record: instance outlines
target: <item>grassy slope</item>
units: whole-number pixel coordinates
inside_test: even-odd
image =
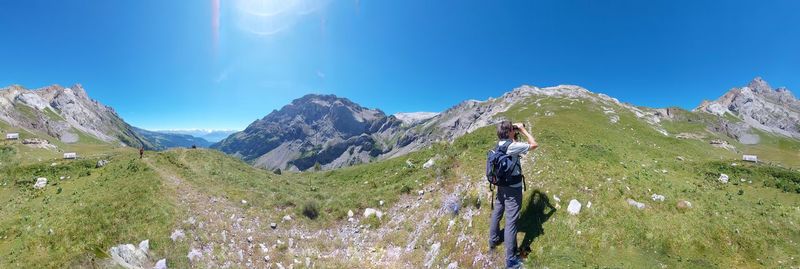
[[[799,173],[766,165],[730,164],[742,156],[737,153],[709,146],[707,141],[678,139],[664,136],[619,108],[620,122],[612,125],[600,109],[586,102],[552,99],[542,100],[539,108],[532,99],[525,105],[512,108],[505,116],[516,121],[531,122],[541,148],[531,155],[525,166],[529,187],[525,195],[519,240],[532,249],[528,263],[556,268],[583,266],[650,268],[666,265],[672,268],[747,267],[797,265],[800,234],[796,226],[800,221],[800,195],[789,192]],[[154,163],[179,175],[196,189],[234,201],[247,200],[247,204],[237,204],[251,213],[275,220],[287,214],[293,215],[300,225],[314,229],[339,225],[350,208],[358,214],[366,207],[375,207],[381,199],[391,206],[405,193],[414,193],[426,184],[441,183],[443,191],[467,178],[474,184],[461,194],[466,206],[474,206],[476,199],[486,205],[481,177],[486,150],[494,143],[493,127],[487,127],[462,137],[451,145],[441,145],[394,159],[331,171],[275,174],[255,169],[240,161],[212,150],[171,150],[153,155]],[[46,264],[51,267],[84,262],[91,257],[93,248],[106,249],[114,244],[151,239],[158,254],[179,265],[185,262],[185,246],[174,246],[163,241],[181,217],[168,198],[172,195],[155,174],[132,160],[132,152],[113,153],[112,165],[87,177],[61,182],[56,180],[41,194],[30,189],[31,182],[0,187],[0,198],[7,202],[0,214],[0,230],[10,239],[0,242],[0,253],[8,263],[22,265]],[[457,236],[448,231],[446,220],[424,228],[419,237],[442,242],[442,251],[435,263],[445,265],[451,260],[468,267],[476,253],[463,252]],[[461,218],[452,219],[485,251],[489,207],[483,206],[469,229]],[[410,218],[403,228],[385,235],[380,245],[405,245],[409,231],[420,225]],[[17,168],[19,175],[4,175],[0,180],[33,178],[33,171],[51,169],[47,160],[39,164]],[[663,124],[671,134],[683,132],[705,132],[700,123],[674,122]],[[565,209],[569,199],[593,203],[577,216],[569,216]],[[760,158],[769,159],[773,153],[782,151],[786,142],[762,144]],[[410,259],[413,264],[420,264],[430,243],[420,240]],[[47,239],[47,227],[76,227],[55,232],[74,241]],[[320,213],[314,221],[301,216],[306,204],[315,204]],[[690,200],[695,208],[684,212],[674,209],[677,199]],[[438,153],[440,157],[434,169],[418,168],[425,161]],[[624,201],[629,198],[646,203],[647,209],[637,211]],[[731,184],[722,185],[715,181],[720,171],[731,175]],[[652,202],[649,197],[654,193],[666,195],[666,202]],[[432,196],[430,208],[438,208],[442,197]],[[551,216],[546,208],[548,204],[561,206]],[[342,247],[323,241],[318,242],[320,248]],[[272,254],[274,260],[290,260],[294,257]],[[61,194],[54,194],[56,181],[63,190]],[[86,170],[79,163],[69,164],[79,171]],[[73,242],[84,242],[81,247],[67,248]],[[406,159],[416,164],[415,168],[406,167]],[[131,174],[130,165],[143,169]],[[553,198],[553,193],[563,199],[559,204]],[[555,116],[546,117],[544,111],[553,111]],[[36,233],[18,232],[29,227]],[[51,254],[44,254],[43,249],[56,250]],[[151,219],[129,218],[149,215]],[[122,195],[133,195],[123,199],[113,199]],[[119,226],[121,220],[134,223]],[[741,178],[754,181],[742,184]],[[367,221],[373,227],[381,224]]]
[[[149,238],[156,257],[165,257],[177,260],[177,256],[186,255],[170,251],[171,242],[168,237],[177,218],[170,188],[166,188],[154,172],[135,158],[133,150],[123,153],[119,153],[110,158],[111,163],[103,168],[94,168],[97,159],[88,159],[62,162],[52,167],[49,161],[32,164],[18,165],[4,169],[0,174],[0,199],[3,203],[0,212],[0,248],[0,268],[59,268],[75,266],[90,267],[97,258],[104,258],[104,253],[110,246],[122,243],[137,243]],[[36,177],[48,177],[48,186],[42,190],[34,190],[32,186]],[[70,179],[59,180],[62,175]]]
[[[224,196],[232,201],[247,200],[248,204],[244,207],[256,210],[267,209],[271,211],[266,215],[279,218],[287,214],[301,216],[303,207],[310,203],[316,203],[321,212],[318,218],[306,224],[318,227],[323,227],[346,218],[348,210],[358,211],[368,207],[376,207],[381,199],[388,203],[396,201],[401,193],[409,193],[436,177],[442,171],[408,168],[404,160],[409,159],[419,166],[434,154],[434,148],[413,153],[404,158],[397,158],[382,162],[356,166],[329,171],[297,173],[284,172],[281,176],[267,171],[253,168],[245,163],[215,150],[201,149],[175,149],[159,153],[156,157],[157,164],[179,174],[185,180],[204,192],[218,196]]]
[[[0,130],[2,130],[3,135],[0,141],[0,148],[12,148],[17,153],[8,160],[23,163],[41,162],[48,160],[56,161],[63,157],[63,152],[77,152],[79,157],[94,158],[125,151],[125,147],[120,146],[104,142],[92,136],[75,129],[71,130],[79,136],[79,141],[76,143],[63,143],[58,138],[52,137],[45,133],[29,132],[21,128],[12,126],[0,120]],[[58,148],[55,149],[45,149],[33,148],[22,144],[22,140],[29,138],[40,138],[45,139]],[[20,133],[20,140],[5,140],[5,133],[16,132]],[[0,167],[4,166],[0,163]]]
[[[529,183],[536,187],[526,194],[522,216],[523,228],[519,239],[532,239],[532,263],[558,267],[592,265],[619,267],[656,267],[664,264],[673,267],[749,267],[764,264],[775,266],[780,261],[786,262],[799,254],[797,243],[800,238],[796,223],[800,223],[800,196],[796,193],[785,193],[770,186],[774,180],[766,176],[762,168],[746,165],[736,167],[748,172],[753,184],[735,184],[721,185],[715,181],[718,174],[732,169],[729,164],[738,158],[738,154],[708,146],[706,141],[676,139],[660,135],[629,113],[621,113],[619,123],[613,124],[594,106],[563,100],[543,101],[537,116],[533,106],[513,108],[506,116],[514,120],[535,122],[534,133],[543,147],[535,154],[537,160],[535,166],[527,168]],[[568,216],[564,209],[569,200],[574,198],[585,204],[590,200],[594,205],[577,216]],[[558,194],[564,207],[546,220],[544,201],[554,204],[552,194]],[[697,126],[675,124],[666,126],[671,133],[699,131]],[[678,198],[693,202],[694,209],[682,213],[674,208]],[[628,197],[646,203],[649,207],[642,211],[634,209],[625,202]],[[653,193],[665,195],[668,201],[660,203],[649,200]],[[475,158],[468,167],[477,167],[481,158]],[[543,111],[553,111],[557,116],[545,117]],[[737,172],[730,178],[734,183],[740,179]],[[463,140],[480,139],[472,134]],[[679,161],[676,156],[684,156],[687,161]],[[531,201],[531,196],[547,197]],[[483,136],[492,136],[489,129]],[[537,196],[537,191],[548,194]]]

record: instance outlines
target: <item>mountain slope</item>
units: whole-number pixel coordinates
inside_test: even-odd
[[[386,116],[382,111],[364,108],[346,99],[330,95],[306,95],[258,120],[249,125],[246,129],[231,136],[211,146],[224,152],[238,156],[258,167],[270,169],[306,170],[318,163],[325,168],[335,168],[365,162],[390,150],[386,143],[400,126],[402,122],[391,116]]]
[[[81,142],[81,137],[88,137],[95,138],[103,142],[138,147],[155,148],[152,144],[134,131],[132,127],[119,117],[113,109],[90,98],[80,84],[67,88],[57,85],[50,86],[39,89],[29,90],[16,85],[0,89],[0,120],[11,126],[30,132],[44,133],[58,139],[64,143],[74,143]]]
[[[800,100],[796,99],[788,89],[784,88],[773,89],[769,84],[760,77],[756,77],[746,87],[734,88],[715,101],[705,101],[694,110],[721,116],[731,115],[734,119],[727,121],[723,129],[743,143],[754,144],[758,142],[757,138],[750,132],[751,128],[800,139]]]

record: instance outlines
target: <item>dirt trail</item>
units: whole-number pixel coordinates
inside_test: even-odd
[[[153,164],[151,160],[145,159],[146,163],[152,168],[176,190],[178,203],[181,209],[186,211],[188,218],[181,223],[172,236],[180,240],[189,240],[190,249],[189,255],[193,267],[204,268],[218,268],[267,267],[263,256],[260,252],[260,247],[255,244],[255,237],[262,229],[270,229],[268,224],[263,228],[258,218],[249,218],[243,209],[224,198],[212,196],[201,192],[195,189],[178,176]],[[186,234],[181,239],[178,234]]]
[[[440,202],[433,202],[451,196],[457,196],[471,186],[468,179],[452,186],[444,187],[437,182],[426,186],[424,196],[406,195],[390,207],[380,208],[385,211],[384,222],[379,228],[368,228],[358,222],[362,212],[354,212],[356,221],[342,220],[328,228],[309,230],[295,220],[281,220],[277,217],[262,220],[264,209],[248,211],[242,207],[241,201],[233,201],[203,193],[174,173],[157,165],[145,157],[145,162],[176,190],[179,208],[186,211],[187,218],[174,229],[185,234],[180,240],[189,240],[191,267],[198,268],[298,268],[319,267],[344,267],[405,268],[420,267],[430,259],[421,260],[419,256],[430,255],[428,247],[438,241],[429,236],[433,226],[452,220]],[[472,257],[470,262],[458,267],[492,267],[492,259],[482,254],[475,243],[477,239],[469,235],[471,220],[478,210],[467,209],[459,216],[464,224],[454,228],[454,235],[458,240],[459,255],[464,255],[464,251],[475,252],[466,256]],[[401,244],[386,243],[386,237],[400,238]],[[449,255],[449,253],[433,253],[434,259]],[[269,222],[276,222],[278,227],[272,230]]]

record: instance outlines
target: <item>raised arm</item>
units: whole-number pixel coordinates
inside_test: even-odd
[[[533,150],[537,148],[538,148],[538,144],[530,133],[525,129],[523,124],[521,123],[517,123],[515,124],[514,124],[521,133],[527,138],[527,142],[530,146],[529,150]]]

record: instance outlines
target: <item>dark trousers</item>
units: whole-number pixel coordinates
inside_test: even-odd
[[[516,238],[517,230],[517,221],[520,215],[520,211],[522,200],[522,187],[508,187],[498,186],[496,196],[493,202],[494,208],[491,215],[490,224],[490,246],[502,240],[504,241],[505,254],[506,262],[514,256],[517,246]],[[505,213],[505,225],[503,237],[500,236],[499,222]]]

